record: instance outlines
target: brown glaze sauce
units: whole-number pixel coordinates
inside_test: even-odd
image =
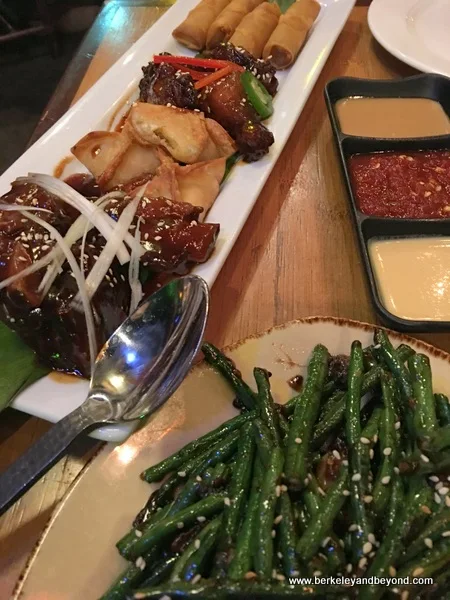
[[[114,131],[119,132],[119,133],[122,132],[123,128],[124,127],[129,114],[131,109],[131,106],[130,109],[123,115],[118,123],[115,128]]]
[[[64,180],[65,182],[82,195],[89,198],[96,197],[100,197],[102,193],[95,179],[92,175],[84,173],[77,173],[69,176]]]
[[[131,93],[123,97],[117,107],[112,114],[109,119],[107,129],[108,131],[112,131],[114,122],[120,113],[127,105],[131,97]],[[131,108],[131,106],[121,118],[118,124],[114,129],[114,131],[121,131],[123,127],[125,121]]]
[[[303,383],[304,379],[302,375],[295,375],[295,376],[288,380],[288,385],[293,389],[298,392],[300,392],[303,386]]]
[[[294,361],[291,357],[284,349],[282,345],[281,344],[278,348],[278,349],[284,356],[284,358],[278,357],[276,359],[276,363],[284,365],[290,368],[301,367],[301,365]],[[272,345],[276,346],[275,344]]]
[[[56,166],[53,171],[53,176],[56,178],[60,179],[63,174],[65,169],[74,159],[75,158],[71,155],[67,156],[61,160],[60,161]]]
[[[74,375],[72,375],[56,371],[53,371],[48,374],[48,377],[54,381],[59,384],[72,384],[80,381],[80,378]]]

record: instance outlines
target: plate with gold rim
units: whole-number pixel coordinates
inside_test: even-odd
[[[33,552],[15,590],[12,600],[97,600],[127,564],[117,551],[114,544],[130,527],[134,517],[146,502],[154,488],[138,478],[142,470],[168,456],[190,441],[208,432],[236,414],[232,405],[233,393],[216,373],[203,362],[194,367],[179,389],[163,408],[142,428],[121,445],[105,444],[75,481],[54,513]],[[284,403],[295,393],[287,382],[294,375],[304,375],[312,349],[318,342],[326,345],[331,354],[348,354],[353,340],[359,339],[364,346],[372,343],[375,326],[355,321],[330,317],[312,317],[288,323],[251,337],[226,349],[226,354],[233,359],[247,381],[251,383],[253,366],[262,366],[272,373],[271,383],[275,400]],[[431,361],[434,389],[450,396],[450,355],[421,341],[393,332],[388,333],[393,344],[408,343],[417,351],[428,355]]]

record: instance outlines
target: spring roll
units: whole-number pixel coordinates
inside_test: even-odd
[[[243,19],[236,29],[230,40],[231,43],[238,47],[242,47],[249,52],[256,58],[260,58],[266,44],[277,25],[281,14],[278,4],[276,3],[263,2],[247,15]]]
[[[305,41],[309,31],[316,19],[320,11],[320,4],[315,0],[297,0],[280,18],[277,26],[270,37],[263,51],[263,58],[269,61],[276,69],[284,69],[290,66],[294,62],[300,51]]]
[[[227,42],[231,38],[237,27],[245,16],[266,0],[232,0],[215,20],[209,28],[206,40],[206,48],[211,49],[219,45],[223,42]]]
[[[175,39],[182,44],[187,47],[194,50],[201,50],[205,47],[206,41],[207,33],[211,25],[218,16],[229,3],[231,0],[202,0],[194,9],[190,11],[186,19],[174,30],[172,34]]]

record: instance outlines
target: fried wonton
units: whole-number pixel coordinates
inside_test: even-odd
[[[200,206],[204,209],[200,216],[200,220],[202,220],[211,207],[219,193],[220,187],[225,171],[226,162],[225,158],[220,158],[214,160],[181,167],[175,164],[176,176],[180,193],[181,201],[189,203],[195,206]]]
[[[161,166],[157,173],[146,186],[144,196],[148,198],[157,198],[162,197],[172,201],[187,203],[203,209],[199,220],[203,220],[206,214],[214,202],[218,194],[225,170],[226,161],[224,157],[214,160],[185,166],[181,166],[175,163],[168,164]]]
[[[130,111],[124,130],[132,137],[143,145],[153,145],[162,147],[177,161],[188,164],[229,156],[237,150],[233,140],[223,128],[217,123],[205,118],[202,113],[172,107],[142,103],[136,103]]]
[[[102,189],[107,190],[126,183],[144,175],[153,175],[164,161],[171,161],[170,157],[160,148],[154,146],[142,145],[125,133],[97,131],[85,135],[70,151],[79,159],[94,176]]]

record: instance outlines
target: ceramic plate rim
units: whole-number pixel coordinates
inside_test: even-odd
[[[369,7],[368,14],[368,23],[371,33],[380,45],[392,55],[408,65],[424,73],[435,73],[450,77],[450,71],[444,71],[435,67],[427,61],[424,61],[405,51],[401,47],[396,47],[395,44],[380,24],[382,21],[382,11],[387,3],[386,0],[373,0]],[[412,2],[415,0],[409,0]]]
[[[259,339],[269,335],[274,331],[285,329],[297,324],[311,325],[329,323],[333,324],[340,328],[352,327],[367,332],[381,329],[387,332],[390,336],[403,343],[411,343],[436,359],[446,360],[450,364],[450,353],[424,341],[411,336],[379,325],[344,317],[326,316],[311,316],[291,320],[281,324],[272,326],[261,332],[255,333],[222,348],[226,353],[236,349],[250,341]],[[67,500],[106,445],[105,441],[89,459],[69,486],[61,499],[53,510],[37,540],[18,578],[12,593],[11,600],[19,600],[28,575],[38,554],[53,523],[63,509]],[[187,377],[193,372],[204,367],[205,361],[203,360],[193,366]]]

